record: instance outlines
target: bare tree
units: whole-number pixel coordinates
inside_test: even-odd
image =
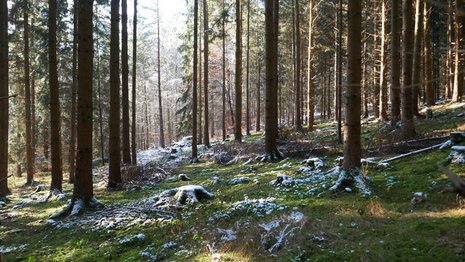
[[[122,26],[121,37],[122,35],[121,44],[122,44],[121,51],[121,69],[122,77],[121,88],[122,120],[122,146],[122,158],[124,164],[131,164],[130,150],[129,127],[129,93],[128,88],[129,82],[128,78],[129,74],[128,57],[128,23],[127,4],[127,0],[121,0],[121,7],[122,11],[121,18]]]
[[[194,0],[194,29],[193,36],[194,34],[193,50],[193,86],[192,105],[193,109],[192,116],[193,121],[192,126],[192,162],[198,162],[197,138],[197,77],[198,55],[198,0]]]
[[[462,15],[459,9],[465,5],[465,0],[456,0],[455,11],[455,67],[454,82],[452,100],[454,102],[462,101],[464,76],[463,68],[465,56],[461,50],[465,49],[464,48],[464,40],[463,27],[465,27],[465,15]]]
[[[137,147],[136,140],[136,127],[137,123],[136,114],[136,101],[137,69],[137,0],[134,0],[133,33],[133,50],[132,55],[133,53],[132,78],[132,113],[131,136],[131,147],[132,165],[137,165],[137,161],[136,148]]]
[[[391,94],[390,98],[391,102],[391,127],[395,128],[397,123],[400,119],[400,107],[401,103],[400,98],[400,68],[400,25],[399,20],[400,22],[400,8],[398,0],[392,0],[391,3],[392,8],[391,13]]]
[[[8,77],[8,12],[7,1],[1,1],[0,4],[0,198],[6,197],[10,192],[7,185],[8,169],[8,142],[9,120],[9,102],[7,97],[9,96]]]
[[[235,102],[236,100],[235,109],[235,141],[240,143],[242,140],[242,13],[241,0],[236,0],[236,49],[235,82]]]
[[[412,138],[415,134],[413,112],[412,89],[412,83],[413,37],[413,31],[411,26],[413,13],[412,0],[403,0],[403,12],[402,17],[403,21],[402,60],[403,86],[402,87],[402,108],[401,112],[402,134],[404,138]]]

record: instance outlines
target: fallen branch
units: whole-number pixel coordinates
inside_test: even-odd
[[[3,181],[8,179],[9,178],[13,176],[14,175],[10,175],[4,178],[0,179],[0,182],[4,182]]]
[[[386,163],[403,158],[417,154],[432,150],[436,149],[442,146],[444,144],[442,143],[439,144],[425,148],[407,153],[396,156],[382,161],[379,163]]]
[[[454,192],[455,192],[460,195],[460,196],[465,197],[465,183],[463,179],[450,171],[446,168],[442,166],[439,166],[439,169],[447,175],[450,181],[452,181],[454,185]]]
[[[6,99],[13,98],[18,96],[18,94],[16,94],[12,95],[3,97],[0,97],[0,100]]]

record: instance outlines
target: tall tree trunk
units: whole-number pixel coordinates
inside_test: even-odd
[[[128,58],[128,23],[127,4],[127,0],[121,0],[121,4],[122,12],[121,17],[122,27],[121,36],[122,34],[121,45],[122,43],[121,52],[121,65],[122,81],[121,85],[122,89],[121,96],[122,94],[122,135],[122,156],[124,164],[130,164],[131,162],[130,152],[129,123],[129,104],[128,77],[129,73]]]
[[[225,22],[226,18],[225,1],[226,0],[222,0],[222,6],[223,10],[222,19],[222,114],[222,140],[225,141],[226,139],[227,134],[226,123],[226,49],[225,51],[226,43]]]
[[[341,143],[343,142],[342,135],[342,51],[343,19],[343,13],[342,0],[337,1],[339,5],[338,12],[338,35],[337,40],[338,44],[337,49],[337,85],[336,98],[337,104],[336,108],[337,116],[337,130],[338,142]]]
[[[427,106],[431,106],[435,104],[435,101],[433,85],[433,68],[432,53],[431,42],[430,27],[430,23],[431,7],[428,1],[426,1],[424,7],[424,33],[425,31],[424,40],[425,64],[425,84],[426,96]],[[419,100],[417,99],[414,101],[416,102]]]
[[[159,137],[160,143],[160,147],[164,148],[165,146],[164,135],[164,131],[163,110],[163,106],[161,88],[161,80],[160,49],[160,19],[159,4],[159,0],[157,0],[157,36],[158,34],[157,41],[157,63],[158,85],[158,92],[159,114],[159,130],[160,132]]]
[[[117,189],[121,187],[121,169],[120,171],[121,163],[120,132],[120,89],[119,66],[119,0],[111,0],[111,22],[110,57],[110,105],[109,128],[109,154],[110,158],[109,169],[109,175],[108,188]]]
[[[314,0],[309,0],[309,18],[308,49],[308,57],[307,61],[308,65],[307,72],[307,88],[308,104],[307,115],[308,127],[311,132],[313,130],[314,120],[314,92],[315,94],[314,87],[313,78],[314,74],[313,63],[313,19]]]
[[[400,98],[400,69],[401,71],[400,62],[400,29],[401,23],[399,23],[400,19],[400,8],[398,0],[391,0],[392,11],[391,12],[391,94],[390,98],[391,102],[391,127],[395,128],[397,123],[400,119],[400,107],[401,103]]]
[[[137,68],[137,0],[134,0],[134,5],[133,28],[133,49],[132,56],[133,54],[132,75],[132,113],[131,136],[131,147],[132,165],[137,165],[137,157],[136,152],[137,148],[136,139],[136,127],[137,123],[136,114],[136,102]]]
[[[250,51],[250,1],[252,0],[247,0],[247,47],[246,58],[247,62],[246,73],[246,135],[250,135],[250,91],[249,93],[250,85],[249,87],[250,81]]]
[[[413,49],[413,31],[411,26],[413,13],[412,6],[412,0],[403,0],[403,35],[402,62],[403,79],[402,94],[402,108],[401,112],[402,128],[402,134],[405,139],[413,137],[415,134],[414,122],[413,113],[412,90],[412,71]]]
[[[208,69],[209,63],[209,37],[208,14],[208,4],[207,0],[203,0],[203,10],[204,18],[203,16],[204,28],[204,129],[203,136],[204,144],[208,147],[210,147],[209,136],[209,117],[210,119],[209,110],[209,97],[208,93],[209,85],[209,67]]]
[[[381,77],[379,76],[381,63],[377,63],[377,61],[381,61],[381,57],[380,44],[378,32],[379,24],[379,11],[377,3],[380,1],[376,1],[373,5],[374,9],[373,20],[373,28],[374,26],[373,35],[374,39],[373,40],[374,44],[373,45],[373,85],[372,102],[374,117],[378,119],[380,111],[380,83],[379,81]]]
[[[75,180],[73,194],[73,201],[81,199],[88,203],[92,200],[93,196],[92,167],[92,144],[93,108],[92,101],[93,57],[93,39],[92,35],[93,31],[93,0],[79,0],[78,3],[78,77],[78,101],[77,134],[77,146],[76,169]]]
[[[24,1],[26,5],[24,11],[24,59],[25,93],[25,108],[26,142],[26,151],[27,173],[27,183],[32,185],[33,178],[34,166],[33,168],[34,160],[33,162],[34,154],[32,144],[32,132],[31,109],[30,70],[30,65],[29,58],[30,54],[29,49],[29,18],[28,9],[29,5],[28,1]]]
[[[6,197],[10,192],[7,185],[8,169],[8,144],[9,122],[9,102],[7,98],[9,94],[8,77],[9,70],[8,67],[8,12],[7,1],[1,1],[0,4],[0,97],[4,98],[0,100],[0,198]]]
[[[386,58],[385,53],[386,47],[385,49],[386,43],[386,18],[387,14],[386,9],[386,0],[382,0],[381,23],[381,52],[380,81],[380,117],[383,122],[388,120],[387,112],[388,106],[387,101],[388,103],[388,94],[386,76]]]
[[[56,0],[49,0],[49,69],[50,103],[51,150],[52,178],[50,190],[56,189],[62,192],[62,181],[63,177],[62,170],[61,147],[61,137],[60,130],[61,126],[60,124],[61,118],[60,113],[59,92],[57,66],[56,37],[56,25],[57,9]]]
[[[260,57],[256,60],[258,60],[258,64],[257,83],[257,94],[256,92],[257,98],[256,119],[256,132],[259,132],[261,129],[261,86],[261,64]]]
[[[465,0],[456,0],[455,13],[455,54],[455,64],[454,85],[452,99],[453,102],[457,102],[462,100],[463,92],[464,75],[463,68],[465,56],[462,51],[464,48],[464,37],[462,27],[465,27],[465,15],[461,14],[460,10],[465,4]]]
[[[344,159],[343,166],[344,170],[349,171],[360,168],[361,154],[361,123],[360,119],[361,111],[361,73],[362,69],[361,64],[362,57],[361,52],[361,17],[362,9],[361,0],[350,0],[348,7],[348,54],[347,83],[348,83],[346,95],[346,128],[344,134]]]
[[[198,55],[199,53],[198,61],[199,65],[198,66],[198,112],[199,116],[198,121],[198,143],[201,144],[203,143],[203,138],[202,117],[203,113],[202,104],[203,104],[202,93],[203,89],[202,88],[202,40],[202,34],[203,30],[199,30],[199,39],[198,49],[199,47]]]
[[[265,41],[266,63],[266,87],[265,118],[265,152],[271,159],[282,158],[281,154],[278,150],[276,141],[278,137],[278,109],[277,105],[278,99],[278,47],[279,13],[279,0],[265,0]]]
[[[446,99],[450,99],[452,96],[452,88],[454,84],[454,59],[452,49],[453,51],[453,41],[452,37],[454,28],[453,19],[453,7],[452,0],[448,0],[448,4],[447,31],[447,63],[446,67],[447,69],[446,71],[447,79],[445,97]]]
[[[194,49],[193,58],[193,85],[192,106],[193,108],[192,117],[192,162],[198,162],[197,139],[197,77],[198,55],[198,42],[197,44],[198,38],[198,0],[194,0],[194,29],[193,36],[194,34],[193,51]]]
[[[98,103],[98,109],[99,127],[100,145],[100,149],[101,165],[103,166],[105,165],[104,146],[103,122],[103,112],[101,82],[101,78],[100,61],[101,61],[99,44],[99,40],[98,36],[96,40],[97,52],[97,71],[96,69],[97,77],[97,81]],[[98,12],[97,8],[95,12]]]
[[[235,141],[240,143],[242,140],[242,7],[241,0],[236,0],[236,54],[235,77],[235,123]]]
[[[421,42],[423,39],[423,7],[424,5],[423,0],[416,0],[415,6],[416,12],[415,16],[414,47],[414,51],[412,73],[412,91],[413,115],[419,115],[418,107],[419,97],[419,91],[422,85],[422,82],[420,77],[421,65],[422,65],[421,60],[422,56],[421,55]],[[430,40],[425,37],[425,43]],[[427,23],[425,20],[425,24]]]
[[[145,82],[144,84],[144,95],[145,119],[145,132],[146,136],[145,141],[146,144],[145,149],[148,149],[150,146],[150,133],[149,129],[150,125],[149,118],[148,104],[147,97],[147,88]]]
[[[75,179],[76,147],[76,122],[77,118],[76,111],[76,104],[78,84],[78,80],[77,76],[78,72],[77,65],[77,53],[78,47],[77,45],[78,41],[77,37],[78,33],[78,0],[73,0],[73,45],[72,78],[72,86],[71,109],[71,114],[70,119],[71,123],[70,128],[71,130],[69,150],[69,156],[68,160],[69,166],[69,183],[74,183]]]
[[[295,34],[296,32],[295,41],[295,50],[296,54],[295,61],[296,66],[295,77],[295,128],[298,132],[302,130],[301,114],[301,106],[300,108],[301,100],[300,102],[301,96],[301,53],[300,44],[301,40],[300,33],[300,14],[299,1],[295,0]]]

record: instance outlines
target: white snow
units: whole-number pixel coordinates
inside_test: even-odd
[[[235,185],[240,184],[248,183],[252,180],[248,177],[236,177],[238,178],[234,178],[229,181],[230,186],[231,185]]]

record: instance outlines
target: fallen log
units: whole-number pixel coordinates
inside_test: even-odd
[[[0,100],[6,99],[13,98],[18,96],[18,94],[16,94],[12,95],[3,97],[0,97]]]
[[[393,161],[396,160],[410,156],[421,153],[439,148],[444,144],[442,143],[439,144],[418,150],[396,156],[379,162],[382,163],[388,163]]]
[[[465,181],[460,177],[450,171],[446,168],[441,166],[439,166],[439,169],[447,175],[450,181],[452,181],[454,185],[454,192],[465,198]]]

